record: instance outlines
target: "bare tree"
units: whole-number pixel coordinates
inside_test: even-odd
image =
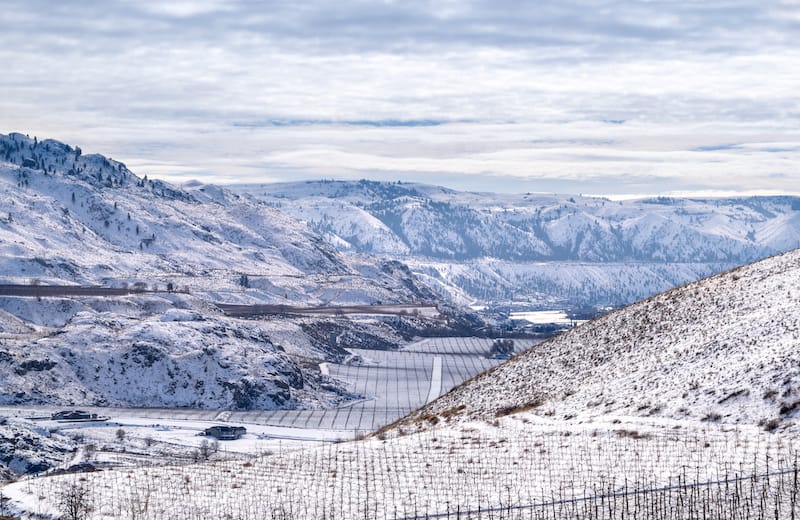
[[[83,447],[86,459],[90,462],[92,460],[95,454],[96,450],[96,445],[93,443],[88,443],[83,446]]]
[[[125,505],[128,513],[128,518],[131,520],[136,520],[146,517],[150,506],[152,489],[149,480],[145,480],[143,485],[132,486],[128,499]]]
[[[9,512],[8,503],[11,500],[0,491],[0,515],[5,515]]]
[[[86,519],[93,509],[91,493],[89,489],[83,484],[74,480],[73,482],[63,484],[58,494],[58,507],[65,520],[82,520]]]
[[[212,452],[212,445],[205,439],[201,441],[199,448],[199,455],[202,460],[207,460]]]

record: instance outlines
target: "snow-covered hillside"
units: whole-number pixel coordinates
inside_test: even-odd
[[[191,299],[175,296],[162,298],[159,306],[156,297],[115,299],[112,303],[100,299],[80,301],[80,310],[70,317],[66,324],[50,334],[15,338],[8,334],[0,347],[0,404],[42,404],[151,407],[185,407],[223,409],[258,409],[295,408],[313,405],[327,406],[351,396],[338,388],[329,378],[301,369],[298,360],[308,358],[326,359],[335,355],[307,344],[284,347],[277,340],[284,335],[267,325],[200,313],[191,309]],[[46,301],[70,308],[75,303],[68,300]],[[304,335],[298,325],[295,332],[301,339]]]
[[[481,301],[519,299],[541,304],[603,305],[629,303],[675,286],[800,245],[800,199],[791,197],[754,197],[723,199],[688,199],[656,198],[632,201],[613,201],[602,198],[537,194],[508,195],[458,192],[440,187],[400,183],[318,181],[301,183],[237,186],[232,189],[255,196],[299,218],[339,249],[381,255],[401,255],[451,296],[460,293]]]
[[[395,519],[452,518],[498,519],[645,518],[720,518],[792,518],[798,515],[798,433],[795,421],[800,405],[800,355],[796,350],[800,325],[800,251],[794,251],[670,291],[595,320],[544,343],[479,376],[369,439],[213,464],[136,468],[37,479],[4,487],[13,512],[59,514],[59,497],[81,485],[94,492],[85,499],[94,519],[183,517]],[[144,507],[139,490],[148,490]]]
[[[601,317],[552,339],[457,388],[403,422],[420,425],[458,419],[490,419],[523,411],[539,416],[583,420],[611,415],[758,425],[769,430],[797,429],[796,422],[800,408],[800,351],[796,348],[800,337],[800,249],[678,288]]]
[[[32,428],[28,422],[0,417],[0,481],[18,474],[42,472],[61,463],[65,457],[75,449],[75,442],[63,436],[53,436],[45,428]]]
[[[131,294],[112,295],[28,297],[6,293],[0,297],[0,402],[5,403],[223,408],[227,409],[325,407],[352,396],[336,381],[321,374],[316,364],[345,356],[348,335],[384,345],[397,344],[408,331],[393,328],[394,322],[413,329],[415,317],[355,322],[334,317],[245,320],[225,316],[214,303],[290,305],[294,306],[411,303],[436,300],[435,294],[398,261],[345,257],[309,228],[292,217],[251,198],[218,187],[194,183],[181,188],[133,174],[124,164],[56,141],[0,134],[0,284],[96,286],[131,289]]]
[[[82,155],[79,149],[51,140],[39,141],[15,133],[0,139],[0,200],[0,246],[3,283],[25,283],[33,279],[44,281],[54,279],[75,283],[129,284],[173,281],[174,286],[213,291],[237,286],[243,273],[251,277],[269,276],[272,284],[262,284],[260,298],[282,298],[289,291],[294,302],[316,302],[316,291],[296,281],[296,277],[354,275],[360,274],[317,235],[284,213],[217,187],[194,184],[180,188],[147,178],[138,178],[122,164],[98,155]],[[373,282],[364,284],[364,300],[375,298],[392,301],[392,292]],[[401,292],[394,297],[400,299],[405,295]]]

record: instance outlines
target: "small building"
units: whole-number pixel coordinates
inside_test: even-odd
[[[51,418],[52,420],[73,421],[85,421],[102,419],[96,414],[80,410],[66,410],[52,413]]]
[[[246,434],[246,428],[241,426],[218,425],[207,428],[204,432],[204,435],[213,437],[219,440],[235,440],[240,438]]]

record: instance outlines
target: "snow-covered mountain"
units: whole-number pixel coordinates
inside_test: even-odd
[[[283,278],[310,277],[359,276],[358,266],[350,265],[317,235],[286,214],[217,187],[195,184],[180,188],[158,181],[138,178],[122,164],[98,155],[83,155],[79,149],[51,140],[39,142],[16,133],[0,137],[0,157],[6,161],[0,168],[0,239],[3,249],[2,280],[7,283],[54,279],[79,283],[121,284],[174,278],[174,286],[188,285],[193,289],[219,289],[233,273],[232,286],[240,280],[237,274]],[[259,297],[282,297],[287,290],[293,293],[292,302],[324,301],[317,292],[298,288],[294,281],[262,288]],[[378,283],[366,283],[364,289],[378,297],[391,300],[392,291],[383,291]]]
[[[655,198],[631,201],[614,201],[603,198],[538,194],[509,195],[459,192],[435,186],[400,183],[318,181],[301,183],[234,186],[239,193],[249,193],[301,219],[339,249],[378,255],[400,256],[443,292],[483,301],[519,299],[541,304],[603,305],[628,303],[719,271],[800,246],[800,197],[754,197],[723,199],[689,199]]]
[[[769,430],[797,429],[796,421],[800,410],[800,351],[796,348],[800,332],[800,250],[795,250],[664,293],[594,320],[550,340],[460,386],[403,422],[417,425],[466,419],[490,420],[523,411],[538,416],[564,420],[598,420],[605,416],[626,416],[759,426]]]
[[[357,323],[342,319],[332,328],[335,317],[240,320],[224,315],[214,303],[292,305],[296,306],[419,302],[435,300],[436,295],[400,262],[346,257],[295,218],[251,198],[214,186],[196,184],[180,187],[135,175],[121,163],[59,142],[13,134],[0,136],[0,285],[81,285],[131,289],[130,295],[57,295],[35,298],[0,292],[0,402],[133,406],[187,406],[211,408],[286,408],[327,406],[352,396],[335,381],[320,373],[315,364],[344,356],[344,343],[329,331],[396,345],[407,332],[392,326],[400,320],[412,329],[417,316]]]

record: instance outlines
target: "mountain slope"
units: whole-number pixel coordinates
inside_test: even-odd
[[[391,269],[370,269],[370,262],[356,261],[344,257],[318,235],[288,215],[259,202],[218,187],[196,183],[179,188],[160,181],[137,177],[121,163],[96,155],[82,155],[81,150],[53,140],[40,141],[18,134],[0,135],[0,170],[0,283],[27,283],[32,281],[122,286],[139,282],[159,284],[209,293],[209,299],[223,291],[227,298],[301,304],[331,303],[336,291],[348,291],[347,303],[402,302],[418,299],[424,287],[409,288],[407,279],[396,279]],[[245,280],[253,291],[238,296]]]
[[[603,198],[538,194],[510,195],[460,192],[423,184],[320,181],[314,182],[232,187],[238,192],[250,194],[301,219],[339,249],[379,255],[401,255],[419,271],[435,278],[442,290],[453,296],[462,292],[476,301],[527,300],[536,305],[621,305],[726,269],[800,246],[796,223],[800,215],[800,199],[793,197],[750,197],[723,199],[678,199],[662,197],[632,201],[613,201]],[[585,273],[580,265],[617,266],[604,272],[606,280]],[[582,290],[571,293],[569,283],[579,279]],[[471,275],[472,270],[483,272],[488,278]]]
[[[498,416],[525,410],[537,415],[583,419],[614,415],[642,416],[765,425],[771,429],[792,427],[800,404],[800,352],[796,349],[800,334],[800,251],[794,251],[703,280],[659,295],[597,319],[550,340],[453,390],[404,422],[420,424],[420,418],[472,418],[491,420]]]
[[[255,519],[288,512],[303,518],[431,518],[464,517],[485,519],[662,518],[793,518],[798,514],[798,429],[794,421],[800,407],[800,354],[797,350],[800,321],[800,251],[793,251],[664,293],[595,320],[542,344],[469,381],[398,423],[365,440],[332,444],[224,465],[219,464],[105,471],[85,475],[89,488],[97,490],[96,506],[111,516],[131,502],[136,489],[153,489],[149,506],[172,517],[220,517],[226,515]],[[53,506],[52,493],[33,497],[19,483],[3,488],[20,512]],[[71,476],[46,479],[56,489]],[[180,489],[184,500],[175,500],[173,489]]]
[[[131,289],[131,294],[114,295],[26,297],[6,292],[0,298],[0,403],[44,403],[64,405],[183,406],[232,409],[322,407],[353,397],[339,382],[321,374],[316,364],[347,355],[330,335],[320,333],[331,320],[343,331],[387,345],[396,345],[407,332],[393,329],[390,320],[355,323],[345,319],[286,317],[267,321],[237,319],[224,315],[214,303],[293,305],[299,306],[418,302],[435,300],[436,296],[401,263],[344,256],[301,222],[256,200],[218,187],[194,183],[180,188],[160,181],[138,177],[119,162],[56,141],[0,134],[0,285],[78,285]],[[407,317],[403,326],[421,318]]]
[[[64,458],[76,449],[75,441],[62,436],[55,436],[43,428],[31,427],[30,422],[0,417],[0,481],[9,479],[16,475],[37,473],[42,472],[55,466],[62,462]]]
[[[54,275],[79,281],[96,281],[122,272],[135,274],[147,266],[152,270],[181,273],[235,267],[239,269],[281,274],[343,273],[348,271],[341,258],[315,235],[286,215],[217,188],[196,186],[189,190],[178,189],[162,182],[138,178],[120,163],[95,155],[83,156],[78,150],[49,139],[40,143],[17,134],[0,137],[0,156],[9,161],[0,170],[0,189],[2,193],[0,235],[4,249],[5,273],[22,273],[12,262],[19,261],[27,276]],[[36,266],[30,259],[46,258],[56,266]],[[54,251],[64,257],[54,259]],[[38,169],[23,165],[38,164]]]

